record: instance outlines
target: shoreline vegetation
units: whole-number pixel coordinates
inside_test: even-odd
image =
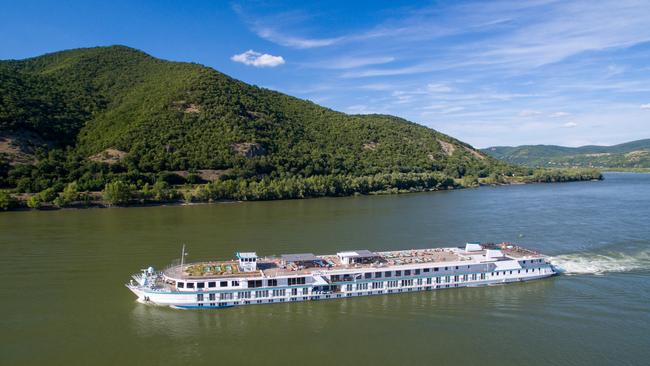
[[[150,206],[154,205],[171,204],[208,203],[230,201],[256,201],[326,197],[341,197],[357,195],[371,195],[396,194],[469,188],[487,185],[497,185],[583,181],[604,179],[601,172],[594,169],[537,169],[526,175],[501,175],[493,174],[487,177],[465,176],[456,180],[440,172],[410,173],[392,173],[363,176],[338,175],[302,177],[293,177],[281,179],[247,179],[239,178],[218,180],[213,182],[196,184],[186,182],[182,184],[171,184],[161,178],[152,185],[145,183],[140,186],[120,180],[111,181],[105,185],[103,191],[79,191],[77,182],[71,182],[58,191],[51,187],[34,194],[17,193],[11,189],[0,190],[0,211],[32,209],[47,210],[67,208]]]

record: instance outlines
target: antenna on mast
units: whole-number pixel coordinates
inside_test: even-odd
[[[182,249],[180,265],[181,272],[182,274],[184,262],[184,258],[186,254],[185,251],[185,244],[183,244]]]

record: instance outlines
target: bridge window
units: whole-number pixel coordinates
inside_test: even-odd
[[[183,282],[178,282],[177,285],[178,288],[184,288],[185,286],[184,287],[185,283]]]
[[[298,277],[296,278],[288,278],[288,284],[289,286],[296,285],[302,285],[306,284],[306,280],[305,277]]]
[[[247,280],[248,288],[253,288],[262,287],[262,280],[249,280],[248,282]]]
[[[216,287],[216,282],[212,281],[213,282],[208,282],[208,286],[209,288],[213,288]]]
[[[227,287],[228,283],[228,281],[221,281],[220,283],[220,287]]]
[[[187,288],[194,288],[194,283],[193,283],[189,282],[191,283],[187,283]]]

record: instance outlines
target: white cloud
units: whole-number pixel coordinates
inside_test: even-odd
[[[427,85],[427,90],[431,91],[429,92],[440,93],[451,92],[452,88],[445,84],[435,83],[431,83]]]
[[[385,56],[372,56],[368,57],[345,57],[337,59],[332,59],[315,62],[307,64],[308,66],[329,69],[352,69],[372,65],[386,64],[394,61],[395,57]]]
[[[642,109],[646,110],[650,110],[650,103],[646,103],[648,104],[643,104],[639,107]]]
[[[550,115],[551,118],[558,118],[565,117],[570,115],[570,113],[559,111],[561,112],[555,112]]]
[[[264,54],[251,50],[249,50],[243,53],[234,55],[230,58],[233,61],[256,67],[275,67],[283,64],[286,62],[282,56],[275,56],[268,54]]]
[[[283,46],[301,49],[315,48],[320,47],[329,46],[339,42],[343,39],[343,37],[331,38],[307,38],[284,35],[271,28],[257,28],[256,31],[257,35],[269,41],[279,44]]]
[[[572,128],[577,126],[579,125],[575,122],[572,121],[568,122],[562,125],[565,128]]]
[[[530,110],[526,109],[528,110],[523,110],[519,112],[519,116],[522,117],[530,117],[537,116],[542,114],[542,112],[535,110]]]

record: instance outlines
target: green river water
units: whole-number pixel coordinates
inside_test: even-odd
[[[0,213],[0,365],[294,365],[610,365],[650,365],[650,174],[608,173],[602,182],[509,186],[401,195],[183,206],[19,212]],[[298,252],[331,253],[345,249],[383,250],[462,245],[467,241],[511,241],[543,251],[566,273],[549,279],[520,284],[367,297],[326,301],[250,306],[218,310],[177,310],[140,304],[124,286],[132,274],[148,266],[163,267],[179,256],[182,242],[188,244],[189,260],[232,257],[235,251],[255,250],[262,255]]]

